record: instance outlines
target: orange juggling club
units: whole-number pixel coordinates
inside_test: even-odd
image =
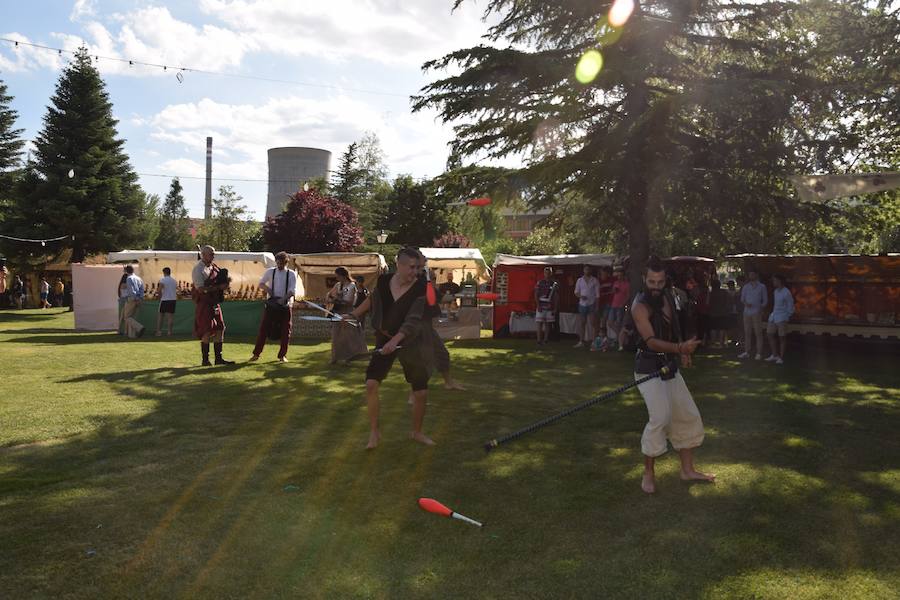
[[[442,516],[458,519],[479,527],[483,527],[482,523],[473,520],[453,511],[441,503],[431,498],[419,498],[418,503],[423,510]]]

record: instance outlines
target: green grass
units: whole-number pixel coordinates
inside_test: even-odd
[[[361,386],[365,364],[329,368],[327,344],[293,345],[287,366],[274,363],[275,347],[267,347],[261,363],[201,369],[197,342],[186,339],[125,340],[112,334],[74,333],[68,312],[0,312],[3,393],[0,406],[0,596],[6,598],[733,598],[897,598],[900,594],[900,377],[890,349],[797,348],[785,368],[702,355],[685,375],[703,415],[708,435],[697,464],[719,475],[715,486],[680,483],[674,455],[660,460],[659,494],[646,498],[639,489],[640,435],[647,413],[636,391],[592,408],[485,455],[483,442],[630,380],[631,359],[623,354],[589,354],[559,342],[538,353],[528,341],[484,340],[451,344],[455,373],[470,391],[446,392],[435,382],[425,428],[439,444],[427,449],[408,441],[409,411],[399,368],[383,386],[382,447],[366,453],[367,421]],[[488,525],[483,530],[421,512],[415,501],[421,496],[433,497]],[[230,340],[225,356],[242,360],[250,356],[250,340]]]

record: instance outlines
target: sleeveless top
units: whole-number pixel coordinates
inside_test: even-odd
[[[667,299],[672,312],[672,320],[667,319],[663,311],[655,311],[648,301],[645,292],[641,292],[636,296],[633,304],[646,304],[649,314],[649,318],[653,331],[654,337],[663,341],[677,343],[682,341],[682,336],[675,303],[674,299],[668,290],[663,290],[664,303]],[[638,343],[638,350],[645,352],[657,353],[648,348],[645,341],[642,337]]]

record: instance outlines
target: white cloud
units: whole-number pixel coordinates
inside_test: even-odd
[[[252,38],[259,47],[280,54],[299,56],[304,55],[343,60],[373,59],[382,63],[418,65],[429,59],[439,57],[452,50],[478,43],[485,26],[480,20],[481,10],[472,2],[466,2],[452,14],[452,0],[331,0],[324,2],[285,0],[201,0],[200,8],[238,31]]]
[[[0,51],[0,71],[11,73],[30,71],[40,69],[58,70],[64,62],[64,58],[56,53],[41,49],[28,46],[21,44],[9,46],[5,43]],[[16,32],[3,33],[1,37],[27,43],[33,43],[28,37]]]
[[[96,13],[95,4],[96,4],[95,0],[76,0],[69,17],[71,21],[76,22],[85,17],[93,17]]]
[[[360,139],[366,130],[374,130],[379,136],[386,155],[386,162],[394,174],[409,172],[418,176],[439,173],[445,164],[450,130],[434,121],[434,115],[383,113],[369,103],[341,96],[325,100],[315,100],[298,96],[288,96],[279,98],[271,98],[257,105],[220,103],[207,98],[196,102],[168,106],[150,119],[152,130],[151,137],[167,144],[171,155],[180,151],[199,157],[203,155],[206,135],[214,137],[214,162],[216,174],[221,177],[241,177],[263,179],[267,177],[267,149],[280,146],[307,146],[323,148],[332,152],[332,168],[336,167],[338,157],[350,142]],[[183,162],[179,160],[166,162],[157,168],[173,174],[192,175],[205,172],[199,161]]]

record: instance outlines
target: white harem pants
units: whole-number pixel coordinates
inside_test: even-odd
[[[698,447],[703,441],[704,437],[703,425],[698,409],[679,371],[674,378],[666,380],[657,377],[638,386],[648,410],[649,420],[644,429],[641,441],[642,453],[650,458],[659,456],[667,452],[667,438],[671,443],[676,450]],[[635,373],[636,380],[647,376]]]

